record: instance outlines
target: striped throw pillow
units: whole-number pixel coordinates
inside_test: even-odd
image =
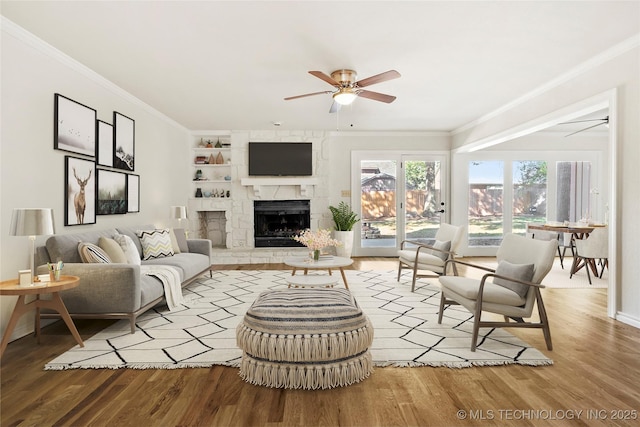
[[[140,242],[143,250],[143,260],[148,260],[156,258],[170,257],[174,255],[174,253],[170,236],[170,231],[167,229],[157,229],[153,230],[140,230],[136,232],[137,236],[140,238]]]
[[[109,257],[106,252],[97,245],[90,243],[80,242],[78,246],[78,251],[83,263],[111,263],[111,259]]]

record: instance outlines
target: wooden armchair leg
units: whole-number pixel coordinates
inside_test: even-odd
[[[471,345],[471,352],[475,352],[476,350],[477,341],[479,333],[480,322],[479,318],[475,315],[474,320],[473,331]]]
[[[438,319],[438,324],[441,324],[442,322],[443,314],[445,306],[446,299],[444,295],[445,294],[441,292],[440,306],[439,310]]]
[[[536,297],[536,302],[538,309],[540,319],[546,344],[549,351],[553,350],[552,342],[549,323],[545,307],[544,306],[539,289],[536,289],[537,292]]]
[[[471,348],[471,352],[475,352],[478,338],[482,312],[482,303],[480,300],[477,304],[476,311],[474,315],[474,319],[472,339]]]
[[[398,270],[397,281],[399,282],[400,280],[402,268],[402,263],[400,260],[398,266]]]
[[[418,272],[417,265],[413,268],[412,282],[411,291],[412,292],[416,291],[415,290],[415,285],[417,277]]]

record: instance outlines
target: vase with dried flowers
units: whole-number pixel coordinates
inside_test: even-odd
[[[321,249],[331,246],[339,246],[341,243],[331,237],[331,230],[327,229],[321,229],[313,231],[309,229],[307,229],[291,238],[309,248],[310,252],[310,259],[317,262],[319,259]]]

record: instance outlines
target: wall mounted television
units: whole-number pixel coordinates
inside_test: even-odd
[[[311,176],[313,172],[312,149],[312,143],[298,142],[286,143],[288,142],[249,142],[248,153],[249,151],[248,176]]]

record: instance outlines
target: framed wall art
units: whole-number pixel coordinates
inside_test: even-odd
[[[97,183],[98,187],[97,198],[97,215],[127,214],[127,174],[108,170],[98,169],[98,176]]]
[[[114,126],[114,141],[113,164],[113,168],[122,169],[130,172],[134,171],[135,155],[135,124],[134,120],[117,112],[114,112],[113,124]]]
[[[113,125],[100,120],[97,120],[97,164],[103,166],[113,167],[114,151]]]
[[[95,157],[96,153],[96,126],[97,114],[96,110],[56,93],[54,96],[54,149],[66,151],[83,155]]]
[[[96,179],[95,162],[88,160],[69,156],[65,156],[65,217],[64,222],[65,226],[89,224],[95,224],[96,220]]]
[[[139,175],[129,174],[127,177],[127,213],[135,213],[140,211],[140,179]]]

